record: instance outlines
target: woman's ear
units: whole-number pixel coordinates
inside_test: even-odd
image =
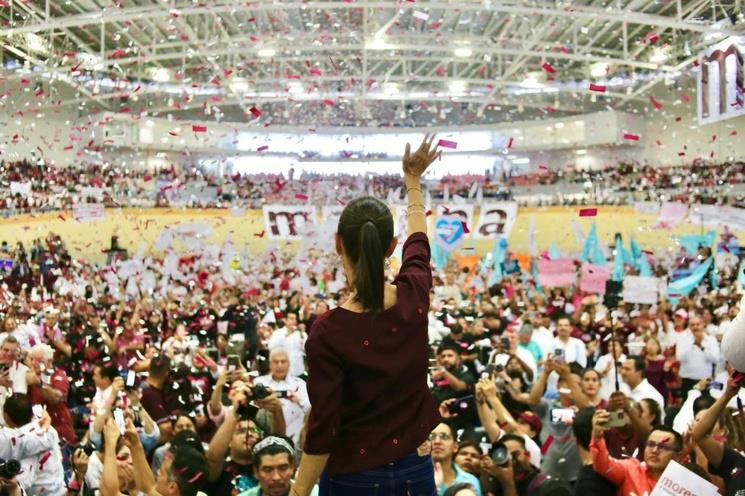
[[[385,256],[387,258],[391,256],[395,250],[397,246],[398,242],[398,237],[394,236],[391,241],[386,251]]]
[[[338,233],[334,233],[335,239],[335,249],[337,254],[339,255],[343,255],[343,247],[341,239]]]

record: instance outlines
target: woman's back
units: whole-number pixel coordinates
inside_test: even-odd
[[[402,267],[394,282],[397,289],[395,305],[377,314],[356,312],[340,307],[324,314],[315,323],[306,347],[310,364],[308,390],[312,405],[305,451],[312,454],[331,453],[327,466],[330,474],[367,470],[398,459],[411,452],[424,441],[440,419],[426,382],[429,353],[427,330],[427,315],[429,307],[429,293],[432,283],[428,240],[424,232],[411,235],[404,246]]]

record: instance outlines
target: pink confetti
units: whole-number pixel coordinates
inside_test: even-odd
[[[198,480],[203,476],[203,472],[202,471],[198,471],[193,477],[187,481],[188,483],[192,484]]]
[[[252,106],[249,110],[252,115],[253,115],[257,118],[259,118],[262,114],[260,110],[254,106]]]
[[[440,139],[438,142],[438,146],[441,146],[445,148],[453,149],[457,149],[457,142],[452,141],[448,140]]]
[[[584,208],[579,210],[579,216],[582,217],[592,217],[597,216],[597,208]]]
[[[113,51],[111,55],[111,58],[119,58],[124,57],[127,55],[127,51],[124,49],[118,49]]]
[[[324,99],[323,101],[324,105],[333,107],[335,106],[335,102],[333,100],[329,99]]]
[[[426,211],[425,216],[426,217],[431,216],[433,213],[431,209],[430,209]]]
[[[650,95],[649,98],[650,103],[658,110],[664,107],[663,106],[659,101],[654,98],[654,96]]]
[[[207,126],[203,125],[192,125],[192,131],[195,133],[203,133],[207,132]]]
[[[687,103],[690,101],[690,97],[688,95],[684,94],[682,95],[681,96],[681,100]]]
[[[729,136],[735,136],[737,135],[737,131],[731,131],[729,134]]]
[[[557,111],[557,109],[555,107],[548,105],[547,104],[544,108],[547,112],[552,113],[558,112]]]
[[[309,198],[307,195],[298,193],[294,195],[296,199],[305,201],[309,199]]]
[[[591,91],[600,92],[606,92],[608,88],[604,85],[600,85],[592,83],[591,83],[589,87],[590,92]]]
[[[651,32],[646,35],[645,40],[647,43],[652,44],[656,43],[660,38],[658,34],[653,32]]]
[[[508,143],[507,148],[510,149],[512,147],[513,143],[513,137],[510,137]]]
[[[544,70],[549,73],[553,74],[557,71],[556,70],[549,62],[544,62],[542,66],[543,70]]]
[[[640,137],[638,134],[628,133],[624,133],[623,136],[624,139],[629,140],[635,141],[639,141]]]
[[[267,150],[269,148],[268,145],[262,145],[257,148],[257,151],[260,152]]]
[[[320,69],[316,68],[311,68],[309,72],[310,72],[311,75],[322,76],[322,72]]]
[[[469,234],[470,232],[470,231],[466,222],[465,221],[461,221],[462,226],[464,234]]]

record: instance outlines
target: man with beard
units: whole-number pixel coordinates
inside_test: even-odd
[[[430,373],[433,385],[432,395],[436,403],[440,404],[448,399],[460,398],[468,395],[476,381],[475,376],[462,361],[458,347],[453,344],[442,344],[437,350],[439,368]],[[475,409],[470,409],[451,420],[455,429],[464,428],[478,425],[478,420]]]
[[[500,441],[505,447],[509,456],[507,462],[501,465],[495,465],[491,457],[484,459],[483,470],[494,477],[497,483],[490,491],[498,496],[526,496],[538,490],[548,477],[530,463],[530,454],[526,447],[525,441],[521,436],[508,434],[502,437]]]

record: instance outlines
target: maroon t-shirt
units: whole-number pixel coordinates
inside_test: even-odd
[[[394,461],[415,451],[441,419],[426,381],[428,369],[428,326],[429,292],[432,285],[429,242],[425,233],[413,233],[403,246],[403,264],[393,284],[397,286],[397,304],[375,316],[369,313],[357,313],[338,307],[324,314],[316,320],[306,344],[309,373],[307,388],[312,407],[304,451],[310,454],[331,454],[326,467],[329,474],[351,473],[372,469]]]

